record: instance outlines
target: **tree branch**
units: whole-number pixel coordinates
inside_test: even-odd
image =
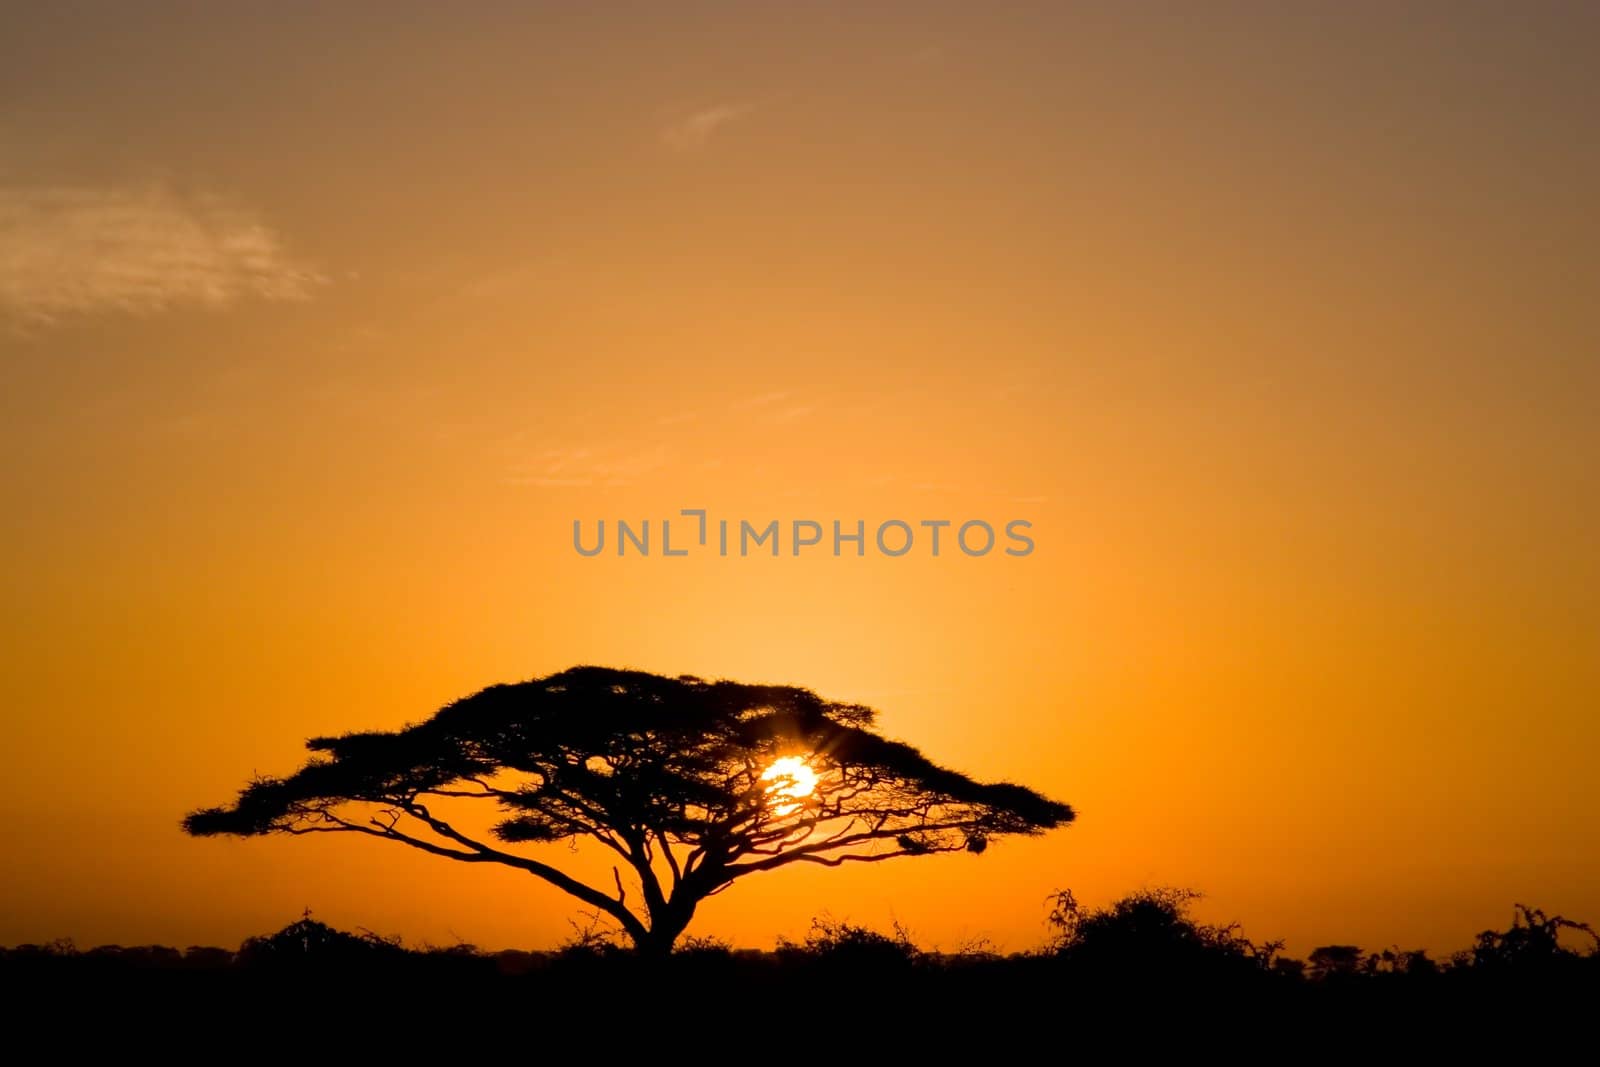
[[[388,829],[360,827],[325,811],[319,813],[321,817],[339,824],[346,829],[400,842],[429,853],[465,862],[493,862],[524,871],[615,917],[632,936],[643,937],[648,934],[644,923],[628,909],[605,893],[573,878],[553,867],[530,858],[500,851],[466,836],[445,822],[432,816],[424,806],[413,801],[401,806],[407,813],[427,824],[434,832],[467,848],[471,852],[465,853],[410,836],[392,827]]]
[[[910,827],[886,827],[881,825],[876,828],[784,851],[761,860],[724,866],[723,877],[730,880],[744,874],[773,869],[797,861],[820,862],[829,853],[872,841],[894,839],[913,833],[936,833],[944,831],[966,829],[970,823],[963,821],[939,823]],[[881,855],[920,854],[955,851],[964,846],[930,844],[922,848]],[[857,854],[844,857],[832,857],[841,860],[861,860],[865,858]],[[838,863],[828,863],[830,867]]]

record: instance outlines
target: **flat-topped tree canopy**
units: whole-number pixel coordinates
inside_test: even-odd
[[[641,950],[668,951],[701,900],[747,874],[801,862],[829,865],[956,851],[981,853],[994,836],[1038,833],[1071,822],[1072,809],[1017,784],[980,782],[927,760],[916,748],[874,733],[875,711],[865,706],[825,700],[809,690],[584,666],[518,684],[495,685],[448,705],[425,721],[394,732],[366,732],[311,739],[312,759],[288,778],[260,778],[244,788],[232,806],[193,811],[182,824],[191,835],[358,832],[464,862],[495,862],[531,872],[613,917]],[[613,869],[613,887],[590,886],[514,847],[519,845],[591,838],[619,855],[639,893],[631,905],[620,867]],[[493,804],[498,815],[490,834],[470,835],[446,820],[444,807],[471,800]]]

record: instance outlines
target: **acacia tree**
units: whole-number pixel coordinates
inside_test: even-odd
[[[579,666],[535,681],[493,686],[450,704],[425,721],[394,732],[364,732],[309,740],[310,761],[288,778],[258,778],[243,789],[232,806],[195,811],[182,821],[190,835],[357,834],[401,844],[458,862],[499,864],[530,873],[612,918],[642,953],[666,953],[688,925],[699,903],[742,877],[800,862],[830,866],[956,851],[981,853],[997,835],[1039,833],[1071,822],[1072,809],[1017,784],[983,784],[931,762],[916,749],[873,732],[874,710],[825,700],[808,690]],[[610,885],[588,884],[515,846],[592,840],[617,855]],[[487,833],[471,832],[455,814],[473,803],[492,806],[495,820]]]

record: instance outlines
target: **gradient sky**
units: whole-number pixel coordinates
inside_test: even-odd
[[[441,943],[551,946],[578,906],[516,871],[478,871],[361,839],[187,840],[176,825],[185,810],[226,801],[251,774],[294,770],[307,735],[400,725],[479,688],[585,662],[798,685],[881,708],[885,730],[972,774],[1030,783],[1080,809],[1072,829],[970,855],[761,876],[706,904],[692,930],[764,948],[821,912],[879,925],[898,918],[924,944],[1036,944],[1049,890],[1070,886],[1089,904],[1161,883],[1205,890],[1201,913],[1303,952],[1330,941],[1454,950],[1523,903],[1600,920],[1600,484],[1600,211],[1600,6],[1544,4],[80,4],[7,2],[0,10],[0,646],[6,743],[0,751],[0,941],[235,943],[300,915]],[[579,559],[569,546],[572,519],[659,518],[688,506],[749,519],[1032,519],[1038,549],[1028,558]]]

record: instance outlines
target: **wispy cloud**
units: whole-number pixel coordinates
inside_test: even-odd
[[[778,390],[736,398],[731,404],[731,410],[738,415],[761,422],[786,423],[808,418],[817,412],[817,405],[805,401],[788,390]]]
[[[633,485],[636,480],[653,474],[670,464],[672,458],[663,445],[649,447],[616,447],[596,449],[586,447],[546,449],[531,462],[513,466],[506,478],[509,484],[549,488],[573,488],[599,485],[613,487]]]
[[[661,138],[668,147],[681,152],[689,152],[702,148],[723,128],[736,121],[746,117],[756,109],[754,104],[729,103],[718,104],[675,116],[661,128]]]
[[[750,411],[768,408],[783,401],[793,395],[787,390],[780,390],[745,396],[735,399],[732,405],[734,411]]]
[[[290,257],[276,234],[247,211],[211,195],[182,194],[160,184],[122,187],[0,186],[0,315],[35,326],[74,316],[110,311],[146,314],[185,305],[225,306],[246,297],[276,300],[302,299],[325,280],[315,269]]]

